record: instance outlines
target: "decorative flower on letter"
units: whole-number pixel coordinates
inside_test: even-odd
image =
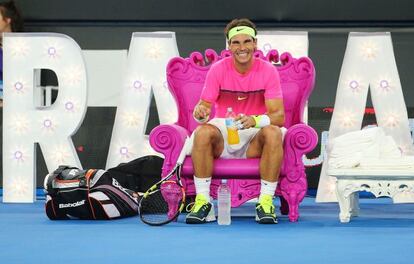
[[[45,117],[41,119],[41,127],[43,131],[48,132],[54,132],[56,128],[56,121],[50,117]]]
[[[394,81],[390,78],[388,76],[384,77],[386,76],[382,77],[380,77],[377,84],[376,89],[377,87],[378,91],[384,94],[387,94],[393,91],[394,91],[395,85]]]
[[[11,153],[11,159],[17,163],[24,163],[24,161],[28,158],[27,151],[20,147],[16,147]]]
[[[129,146],[124,145],[124,146],[119,147],[119,154],[122,159],[130,159],[133,155],[133,153],[131,151],[131,147]]]
[[[132,111],[130,112],[123,112],[121,115],[121,119],[123,123],[126,127],[140,127],[138,126],[142,125],[142,120],[137,112]]]
[[[146,46],[145,53],[146,57],[151,59],[156,60],[160,59],[164,52],[163,47],[163,45],[159,42],[154,41],[150,43]]]
[[[343,113],[338,114],[339,120],[338,120],[340,125],[343,127],[347,128],[352,127],[356,124],[355,114],[351,112],[347,111],[341,112]]]
[[[74,113],[78,112],[79,108],[79,104],[77,100],[72,98],[67,98],[63,100],[63,105],[65,112],[70,113]]]
[[[61,57],[62,49],[58,44],[54,42],[51,42],[46,45],[45,46],[45,54],[48,59],[58,59]]]
[[[12,57],[26,57],[29,52],[29,46],[27,42],[27,41],[22,38],[13,38],[9,41],[12,43],[8,43],[8,47],[12,48],[11,49],[11,53]]]
[[[352,93],[357,94],[361,92],[365,88],[365,84],[363,80],[359,77],[355,76],[353,76],[349,78],[346,78],[344,82],[345,88],[350,90]]]
[[[13,177],[11,177],[11,181],[9,183],[7,187],[10,191],[11,192],[11,196],[18,197],[23,197],[29,194],[29,188],[28,179],[20,175],[13,175]]]
[[[68,149],[63,146],[56,146],[52,152],[50,154],[49,152],[49,157],[57,164],[69,164],[68,160],[66,160],[70,157],[70,153]]]
[[[378,55],[378,51],[379,49],[376,43],[372,41],[367,41],[361,44],[361,53],[364,58],[368,60],[374,60]]]
[[[134,92],[142,93],[146,91],[150,86],[148,81],[146,80],[141,76],[135,76],[137,77],[133,77],[129,78],[129,80],[127,84],[128,88],[132,90]]]
[[[17,134],[24,134],[28,131],[29,127],[29,122],[28,118],[24,115],[17,115],[11,118],[10,128],[11,127]]]
[[[399,126],[401,121],[401,118],[399,114],[395,113],[388,113],[390,114],[386,114],[385,117],[382,118],[382,124],[386,127],[393,129]]]
[[[71,66],[73,67],[69,67],[64,74],[63,79],[68,85],[75,85],[80,83],[82,79],[82,71],[80,66]]]
[[[27,82],[20,78],[10,83],[12,88],[12,91],[17,94],[24,94],[28,89],[28,87]]]

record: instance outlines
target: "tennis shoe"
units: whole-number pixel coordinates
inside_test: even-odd
[[[189,224],[200,224],[208,222],[211,222],[216,220],[214,209],[214,207],[212,203],[208,202],[206,197],[202,194],[197,194],[194,205],[191,209],[190,213],[186,216],[186,223]]]
[[[275,207],[273,204],[273,197],[270,195],[262,195],[261,199],[259,201],[256,205],[256,221],[261,224],[277,224],[278,222],[277,217],[275,213]]]

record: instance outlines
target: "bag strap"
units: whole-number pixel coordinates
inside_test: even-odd
[[[53,183],[56,179],[59,174],[65,169],[70,167],[66,165],[60,165],[58,168],[51,173],[47,174],[44,181],[44,187],[47,193],[47,194],[52,195],[56,194],[56,188],[53,187]]]

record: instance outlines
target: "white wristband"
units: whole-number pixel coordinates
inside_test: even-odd
[[[262,128],[271,124],[270,119],[268,115],[260,115],[256,116],[253,116],[254,119],[256,123],[255,127],[258,128]]]

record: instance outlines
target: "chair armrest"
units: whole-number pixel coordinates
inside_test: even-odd
[[[179,155],[185,142],[186,137],[190,135],[189,131],[182,127],[174,124],[164,124],[156,127],[152,130],[149,136],[149,141],[152,148],[158,152],[164,155],[164,162],[162,170],[162,176],[166,175],[175,165]]]
[[[292,181],[296,181],[301,175],[301,173],[296,173],[300,170],[303,171],[304,169],[302,158],[303,155],[308,153],[313,150],[316,146],[318,142],[318,137],[316,131],[311,127],[305,124],[301,123],[292,126],[289,128],[285,136],[284,143],[284,159],[283,163],[284,167],[284,171],[287,177]]]

